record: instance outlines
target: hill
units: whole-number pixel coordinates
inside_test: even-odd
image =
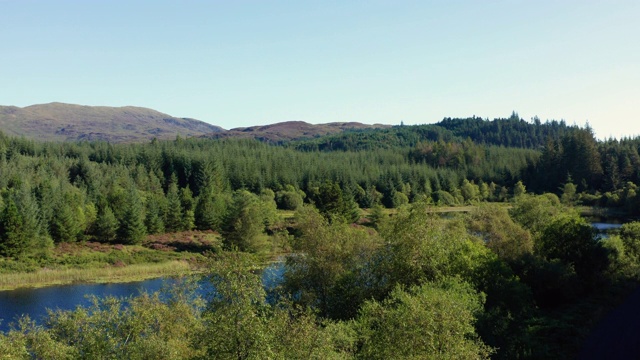
[[[347,131],[386,128],[391,126],[382,124],[369,125],[355,122],[335,122],[323,124],[311,124],[301,121],[288,121],[268,125],[247,127],[234,128],[226,131],[205,135],[205,137],[212,138],[250,138],[266,142],[277,143],[293,140],[297,140],[315,138],[328,135],[339,134]]]
[[[575,125],[569,126],[563,121],[550,121],[542,122],[536,119],[532,123],[519,118],[515,113],[509,118],[499,118],[491,120],[476,117],[466,118],[444,118],[441,122],[430,124],[386,127],[365,131],[336,133],[321,137],[309,139],[299,139],[289,144],[299,150],[310,151],[354,151],[396,147],[413,147],[424,141],[462,142],[468,139],[477,144],[532,149],[541,149],[545,147],[549,140],[557,140],[567,134],[576,132],[579,128]]]
[[[151,109],[130,106],[122,107],[88,106],[60,103],[49,103],[29,106],[23,108],[12,106],[0,106],[0,130],[9,135],[25,136],[27,138],[46,141],[61,141],[100,140],[112,142],[136,142],[149,140],[154,138],[163,139],[174,139],[178,134],[185,137],[194,136],[223,131],[222,128],[194,119],[174,117]]]

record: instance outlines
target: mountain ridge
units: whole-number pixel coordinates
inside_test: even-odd
[[[262,141],[269,142],[277,142],[315,138],[327,135],[333,135],[342,133],[346,131],[385,128],[391,127],[390,125],[378,124],[369,125],[357,122],[332,122],[320,124],[312,124],[302,121],[296,120],[294,121],[285,121],[272,124],[233,128],[229,130],[222,132],[205,135],[202,137],[215,138],[227,138],[231,137],[238,138],[251,138]]]
[[[0,129],[8,135],[21,136],[37,140],[54,141],[102,140],[112,142],[138,142],[154,139],[169,139],[174,138],[178,135],[185,136],[196,136],[225,130],[220,127],[196,119],[175,117],[155,110],[142,107],[130,106],[117,107],[101,106],[91,106],[53,102],[45,104],[37,104],[24,107],[10,106],[0,106]]]
[[[269,142],[278,142],[314,138],[326,135],[332,135],[351,130],[359,130],[391,127],[388,125],[377,124],[371,125],[354,122],[333,122],[322,124],[312,124],[302,121],[285,121],[272,124],[233,128],[229,130],[192,118],[179,118],[148,108],[133,106],[112,107],[106,106],[92,106],[53,102],[22,107],[12,106],[0,106],[0,130],[8,135],[19,136],[42,141],[78,141],[141,142],[153,139],[173,139],[178,135],[185,137],[200,137],[216,139],[223,138],[249,138]]]

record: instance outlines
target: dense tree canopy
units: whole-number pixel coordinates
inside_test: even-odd
[[[627,224],[607,239],[596,238],[590,225],[570,207],[575,204],[602,205],[637,214],[640,202],[640,139],[596,141],[590,128],[568,126],[562,122],[525,122],[514,113],[509,119],[445,119],[437,124],[361,131],[273,145],[253,140],[178,139],[140,144],[111,144],[103,142],[43,143],[0,135],[0,260],[5,264],[46,262],[50,248],[88,241],[141,246],[149,234],[179,233],[197,229],[221,237],[205,276],[219,291],[204,299],[184,297],[168,301],[149,295],[126,303],[117,299],[97,300],[92,308],[51,314],[45,327],[24,321],[18,330],[0,334],[0,352],[19,358],[394,358],[419,357],[448,358],[532,358],[571,357],[579,343],[561,344],[576,337],[572,330],[586,328],[600,296],[627,281],[637,281],[640,264],[640,232],[636,223]],[[275,296],[267,296],[256,270],[264,254],[277,246],[291,252],[284,256],[283,281]],[[466,214],[440,216],[433,207],[465,205]],[[281,220],[276,209],[285,210],[290,218]]]

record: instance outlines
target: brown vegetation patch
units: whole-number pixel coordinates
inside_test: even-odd
[[[185,251],[197,253],[202,253],[210,251],[216,252],[219,249],[221,244],[219,234],[213,231],[209,230],[207,231],[190,231],[152,235],[148,236],[144,245],[145,247],[156,250],[169,251]]]
[[[311,124],[301,121],[288,121],[268,125],[247,127],[236,128],[229,130],[205,135],[205,137],[214,138],[227,138],[231,137],[238,138],[253,138],[261,141],[277,143],[283,141],[311,138],[327,135],[336,134],[349,130],[355,130],[379,128],[385,128],[389,126],[379,124],[371,125],[354,122],[338,122],[322,124]]]

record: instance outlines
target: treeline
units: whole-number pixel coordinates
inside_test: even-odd
[[[578,129],[555,140],[549,139],[543,149],[538,163],[527,170],[523,178],[529,189],[536,192],[550,192],[561,194],[567,192],[576,194],[572,195],[573,201],[579,201],[586,205],[596,205],[606,207],[620,207],[633,214],[639,214],[640,198],[636,192],[637,186],[640,182],[640,138],[630,139],[611,139],[604,141],[597,141],[594,137],[592,130],[588,128]]]
[[[521,194],[514,201],[511,208],[485,203],[466,215],[444,218],[428,213],[429,206],[422,201],[404,208],[392,217],[372,217],[368,227],[347,223],[306,205],[298,210],[290,227],[292,254],[286,257],[280,286],[264,289],[256,259],[243,252],[221,252],[211,257],[205,277],[216,290],[202,297],[189,291],[189,283],[162,296],[148,295],[132,299],[101,299],[88,309],[51,312],[43,326],[24,318],[12,331],[0,334],[0,353],[15,359],[91,359],[114,358],[141,359],[254,359],[261,358],[388,359],[418,358],[509,359],[575,358],[591,326],[617,298],[616,289],[628,281],[637,281],[640,267],[640,223],[625,224],[618,234],[597,242],[592,228],[574,209],[563,206],[555,195],[536,196]]]
[[[305,151],[349,151],[399,147],[412,147],[421,142],[461,142],[468,139],[477,144],[519,148],[538,149],[544,146],[550,138],[556,140],[580,128],[575,125],[569,126],[563,121],[547,121],[543,123],[536,117],[530,123],[522,119],[515,112],[508,118],[500,118],[489,121],[479,117],[461,118],[446,118],[436,124],[408,126],[395,126],[385,129],[351,131],[335,135],[283,144]]]
[[[422,159],[419,150],[406,148],[353,152],[304,152],[249,140],[177,139],[173,141],[118,145],[101,142],[63,143],[40,143],[18,138],[0,137],[0,254],[13,257],[30,252],[45,252],[55,243],[88,240],[129,244],[140,243],[145,235],[195,229],[225,231],[231,226],[233,214],[246,214],[245,208],[257,204],[266,224],[276,208],[295,210],[304,202],[313,202],[321,208],[332,201],[342,202],[348,217],[356,219],[357,209],[377,206],[396,207],[421,199],[451,205],[480,200],[505,200],[511,197],[514,182],[539,155],[532,150],[464,145],[462,157],[455,155],[456,163],[436,164]],[[457,143],[446,146],[457,148]]]
[[[637,186],[640,182],[640,138],[609,139],[604,141],[598,141],[590,127],[569,126],[563,121],[547,121],[543,123],[535,117],[532,122],[525,122],[514,112],[510,118],[489,120],[475,117],[464,119],[446,118],[437,124],[413,126],[395,126],[391,128],[351,132],[309,140],[294,142],[286,146],[305,151],[341,152],[345,151],[387,149],[408,149],[408,156],[413,161],[441,169],[467,170],[467,179],[477,181],[500,177],[490,168],[478,169],[525,153],[518,153],[514,149],[532,149],[533,155],[526,159],[527,169],[523,171],[501,173],[504,183],[512,185],[519,180],[526,184],[529,190],[538,193],[549,192],[561,195],[567,191],[575,191],[576,195],[569,197],[584,204],[612,207],[622,207],[634,213],[638,212]],[[516,169],[507,165],[492,169]]]
[[[637,213],[640,202],[636,184],[640,184],[640,139],[596,141],[590,128],[569,127],[562,122],[528,123],[513,114],[511,118],[489,121],[478,118],[445,120],[435,125],[397,127],[372,131],[357,132],[276,146],[253,140],[177,139],[173,141],[155,141],[145,144],[111,144],[103,142],[43,143],[0,135],[0,181],[3,253],[7,256],[23,253],[23,249],[49,249],[52,242],[66,242],[89,239],[105,242],[139,243],[144,235],[195,229],[211,229],[221,231],[237,192],[242,190],[271,207],[294,210],[304,202],[320,204],[326,196],[320,189],[336,185],[350,210],[378,206],[393,208],[422,199],[436,204],[454,205],[480,201],[506,201],[526,187],[530,192],[553,192],[569,203],[622,207]],[[336,151],[313,146],[340,138],[353,145],[338,146]],[[538,146],[545,136],[544,145],[537,150],[524,143],[512,148],[514,138],[527,138]]]

